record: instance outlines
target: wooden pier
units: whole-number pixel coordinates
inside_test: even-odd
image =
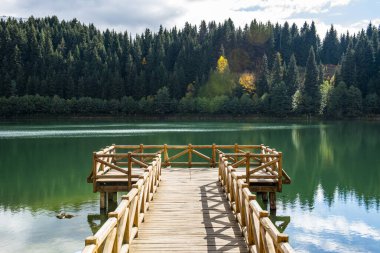
[[[275,193],[281,191],[283,183],[290,183],[290,179],[282,168],[282,153],[263,145],[155,145],[144,145],[113,145],[93,154],[94,162],[91,174],[87,181],[93,183],[94,192],[101,192],[100,206],[105,209],[108,200],[113,199],[118,191],[127,191],[115,211],[109,213],[109,218],[96,234],[86,238],[84,252],[253,252],[294,252],[288,241],[288,236],[279,232],[269,218],[269,213],[261,208],[252,191],[260,192],[264,197],[269,192],[271,208],[275,208]]]

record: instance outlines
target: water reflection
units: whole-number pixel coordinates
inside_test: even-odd
[[[318,185],[315,195],[314,210],[303,210],[299,199],[296,200],[295,206],[290,210],[283,209],[282,212],[287,213],[296,211],[292,217],[292,221],[288,227],[286,233],[291,234],[293,243],[296,247],[296,250],[302,252],[377,252],[380,246],[380,223],[378,219],[379,212],[375,210],[367,210],[363,208],[358,208],[358,200],[353,196],[344,201],[340,201],[338,190],[335,194],[334,205],[330,206],[326,205],[324,193],[321,185]]]
[[[376,251],[380,246],[379,232],[380,228],[379,214],[380,204],[380,157],[377,153],[380,148],[380,123],[375,122],[293,123],[263,123],[195,122],[136,123],[114,122],[99,123],[85,122],[58,124],[32,124],[27,125],[21,124],[3,124],[0,128],[0,224],[0,244],[10,251],[24,250],[31,241],[40,246],[42,240],[53,242],[66,241],[68,246],[63,251],[80,249],[83,245],[83,239],[97,229],[106,216],[99,215],[98,194],[92,193],[92,188],[86,181],[91,165],[91,153],[96,150],[111,143],[136,144],[144,143],[157,144],[208,144],[212,143],[225,144],[237,143],[246,144],[266,144],[284,152],[284,168],[292,179],[292,184],[284,186],[283,193],[278,196],[278,212],[272,216],[279,230],[289,234],[291,242],[297,250],[314,252],[327,251],[345,251],[349,248],[355,251]],[[60,223],[54,216],[61,211],[73,213],[78,215],[71,220]],[[29,238],[15,242],[14,238],[20,233],[29,234]],[[70,234],[74,225],[80,227],[80,234]],[[58,226],[62,226],[59,233],[51,232]],[[59,136],[51,134],[55,131],[61,131]],[[24,137],[17,136],[20,132],[24,133]],[[12,225],[8,225],[8,220],[12,220]],[[324,250],[322,245],[328,245]]]
[[[376,150],[380,150],[380,132],[377,124],[365,123],[359,124],[337,123],[339,124],[321,125],[319,131],[310,131],[310,129],[293,129],[291,134],[293,145],[286,146],[282,151],[286,154],[285,163],[285,167],[293,180],[292,185],[285,190],[286,194],[283,200],[286,202],[294,202],[298,195],[303,206],[307,206],[312,210],[314,201],[314,194],[317,190],[317,186],[320,184],[324,192],[325,200],[330,207],[332,205],[336,194],[344,199],[347,194],[354,194],[360,204],[364,204],[368,208],[375,208],[379,211],[380,187],[378,181],[380,174],[379,166],[380,162],[380,156],[376,155]]]
[[[95,234],[106,221],[108,219],[108,215],[104,212],[102,212],[98,214],[88,214],[87,219],[88,224],[91,230],[92,234]]]

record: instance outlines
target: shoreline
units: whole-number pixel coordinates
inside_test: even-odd
[[[84,120],[97,121],[125,121],[129,120],[134,122],[141,121],[161,120],[166,121],[192,121],[196,120],[205,121],[229,121],[235,119],[244,120],[249,122],[258,121],[260,122],[265,121],[269,122],[278,121],[284,122],[288,121],[295,122],[312,122],[319,121],[317,122],[330,121],[380,121],[380,115],[370,115],[353,118],[344,117],[342,118],[326,118],[315,116],[295,116],[279,117],[263,115],[229,115],[227,114],[223,115],[201,114],[182,114],[154,115],[45,115],[41,115],[6,117],[0,117],[0,122],[31,121],[41,121],[39,122],[55,120],[60,121],[65,120],[80,121]]]

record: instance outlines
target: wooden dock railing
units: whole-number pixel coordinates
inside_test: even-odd
[[[230,166],[233,168],[238,168],[244,166],[245,168],[244,174],[245,178],[245,182],[264,182],[276,182],[278,192],[282,192],[282,184],[290,184],[291,180],[290,178],[283,169],[282,162],[282,153],[263,145],[258,146],[258,148],[259,152],[248,152],[240,149],[235,153],[225,153],[218,150],[219,153],[223,153],[225,159],[231,162]],[[219,173],[220,179],[224,182],[228,182],[227,171],[223,171],[219,166]]]
[[[116,153],[117,145],[112,145],[98,152],[93,152],[93,167],[90,175],[87,179],[88,183],[93,183],[94,187],[94,192],[97,192],[96,183],[99,179],[108,179],[112,178],[113,181],[117,181],[119,179],[127,179],[128,186],[128,190],[130,190],[135,179],[137,182],[137,180],[149,165],[148,162],[155,158],[161,152],[151,153],[138,153],[138,151],[134,152],[122,153]],[[111,174],[113,175],[106,174],[112,170],[118,172],[118,174]],[[134,172],[133,170],[136,165],[139,167]],[[160,173],[157,176],[157,180],[159,179]]]
[[[149,203],[153,198],[159,183],[159,176],[161,172],[161,154],[156,154],[152,161],[147,167],[144,173],[139,178],[127,195],[122,196],[122,199],[116,210],[108,214],[108,219],[96,233],[95,235],[86,238],[85,243],[85,247],[82,252],[84,253],[117,252],[128,252],[130,245],[135,237],[137,236],[139,227],[143,220],[144,216],[148,209]],[[103,171],[107,169],[106,167],[115,168],[110,162],[107,155],[115,155],[111,148],[100,154],[101,159],[97,159],[96,168],[103,167]],[[132,159],[128,159],[129,163],[133,160]],[[120,158],[123,156],[117,156]]]
[[[231,206],[246,240],[250,252],[294,252],[294,251],[288,242],[288,235],[279,232],[269,218],[269,213],[261,208],[259,204],[256,200],[256,196],[249,191],[249,185],[244,180],[244,176],[239,175],[228,159],[228,155],[224,154],[220,151],[219,158],[220,183],[224,186],[225,192]],[[265,158],[268,156],[258,156],[247,153],[247,165],[251,155],[254,159],[258,157]]]
[[[262,209],[256,200],[256,196],[251,193],[252,188],[259,192],[269,192],[275,201],[275,191],[282,191],[282,183],[290,183],[290,178],[282,168],[282,153],[263,145],[191,145],[113,145],[93,154],[93,166],[88,181],[94,184],[94,192],[99,191],[103,194],[121,189],[129,189],[128,194],[124,195],[116,210],[109,213],[107,221],[94,235],[86,238],[83,253],[96,252],[127,252],[133,240],[137,235],[141,223],[160,182],[161,166],[190,167],[218,167],[219,179],[246,240],[250,252],[294,252],[288,242],[288,235],[279,232],[269,218],[268,212]],[[115,181],[124,187],[126,183],[129,188],[121,188],[115,185]]]
[[[283,169],[282,162],[282,153],[263,145],[215,145],[217,144],[207,145],[146,145],[141,144],[139,145],[112,145],[98,152],[93,152],[93,168],[90,175],[87,180],[89,183],[93,183],[94,192],[98,191],[97,184],[98,181],[105,181],[110,178],[117,179],[128,179],[128,189],[131,189],[133,182],[140,176],[143,171],[141,168],[147,168],[150,161],[159,153],[163,154],[162,166],[165,167],[171,166],[180,167],[184,166],[189,167],[216,167],[217,163],[217,154],[222,152],[227,159],[231,162],[231,166],[235,168],[243,167],[245,170],[238,170],[245,174],[245,182],[275,182],[278,192],[282,192],[282,184],[288,184],[291,182],[290,178]],[[258,186],[256,191],[272,191],[263,186]],[[226,180],[225,178],[226,174],[220,173],[222,180]],[[118,173],[109,174],[112,169]]]

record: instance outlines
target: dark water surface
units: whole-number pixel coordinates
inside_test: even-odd
[[[213,144],[259,144],[263,143],[284,152],[284,168],[293,180],[292,184],[284,186],[283,193],[278,196],[278,210],[274,218],[290,237],[290,243],[298,252],[380,252],[380,122],[274,123],[253,122],[241,123],[217,122],[142,122],[138,123],[82,121],[52,123],[54,122],[20,122],[0,123],[0,252],[73,252],[80,251],[84,244],[84,240],[100,222],[98,200],[98,194],[92,193],[92,185],[86,183],[86,178],[90,172],[92,152],[112,143],[121,144]],[[54,216],[61,211],[72,213],[76,216],[69,220],[59,220]]]

